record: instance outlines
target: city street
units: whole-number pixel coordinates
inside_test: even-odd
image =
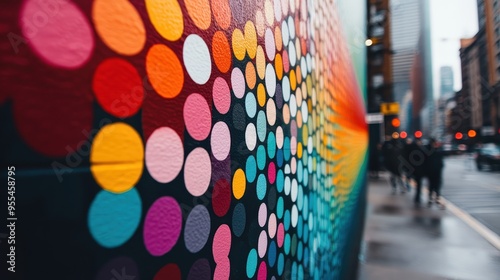
[[[443,174],[443,186],[442,193],[445,198],[475,218],[498,235],[500,235],[500,172],[487,170],[478,171],[475,163],[473,159],[467,155],[461,155],[459,156],[450,156],[445,159],[445,168]]]

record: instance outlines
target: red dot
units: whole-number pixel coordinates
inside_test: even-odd
[[[276,179],[276,167],[274,163],[275,162],[270,162],[269,166],[268,167],[268,175],[269,183],[273,185]]]
[[[174,280],[181,279],[181,273],[179,267],[175,264],[171,263],[166,265],[158,271],[154,277],[154,280],[159,280],[170,279]]]
[[[119,58],[110,58],[103,61],[98,67],[95,72],[92,86],[98,102],[105,111],[114,116],[123,118],[132,116],[139,110],[142,104],[144,96],[144,88],[140,77],[136,69],[128,62]]]
[[[214,212],[217,216],[222,217],[228,212],[231,200],[231,191],[229,182],[225,179],[219,179],[215,184],[212,195],[212,203]]]

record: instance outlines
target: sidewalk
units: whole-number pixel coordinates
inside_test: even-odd
[[[360,260],[359,280],[390,280],[461,279],[496,280],[500,279],[500,252],[466,224],[447,210],[441,210],[435,205],[431,208],[427,208],[426,194],[423,192],[421,208],[415,208],[412,202],[414,191],[409,194],[400,194],[392,195],[388,176],[384,173],[379,180],[370,180],[368,188],[368,204],[364,238]]]

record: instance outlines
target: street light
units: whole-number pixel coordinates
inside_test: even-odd
[[[365,44],[368,48],[369,47],[373,45],[373,40],[371,39],[366,39]]]
[[[473,138],[476,137],[477,134],[475,130],[469,130],[468,133],[469,138]]]

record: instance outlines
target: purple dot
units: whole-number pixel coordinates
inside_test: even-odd
[[[156,256],[161,256],[169,252],[176,243],[180,235],[182,224],[182,219],[181,210],[177,202],[174,198],[165,196],[157,199],[149,209],[146,216],[144,224],[144,241],[146,248],[151,255]]]

